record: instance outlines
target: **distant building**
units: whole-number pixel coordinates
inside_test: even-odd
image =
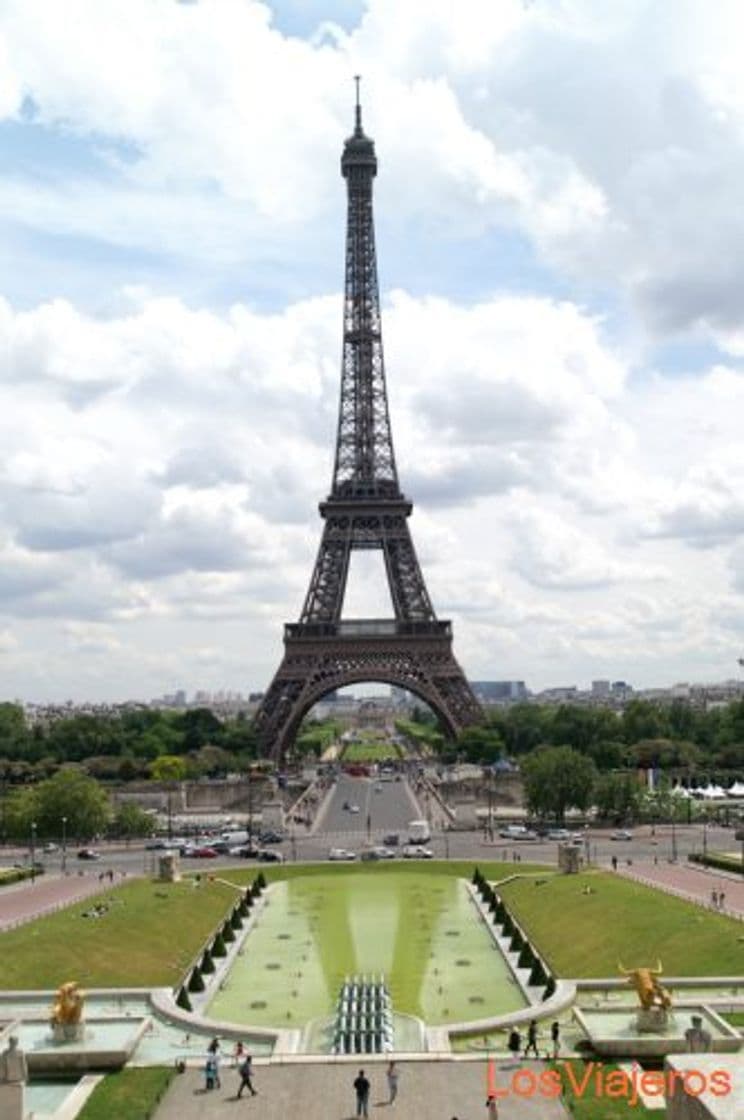
[[[470,685],[479,701],[483,703],[494,703],[527,699],[528,692],[524,681],[512,680],[504,681],[471,681]]]
[[[591,688],[592,697],[601,698],[609,697],[611,688],[610,681],[605,679],[592,681]]]

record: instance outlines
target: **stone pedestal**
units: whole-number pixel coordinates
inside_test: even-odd
[[[56,1023],[52,1023],[52,1034],[54,1043],[59,1044],[84,1041],[85,1035],[85,1025],[84,1020],[74,1024]]]
[[[579,872],[581,864],[581,851],[578,846],[571,844],[566,844],[560,843],[558,847],[558,866],[560,871],[565,874],[574,874]]]
[[[653,1033],[663,1032],[668,1027],[669,1021],[669,1011],[661,1006],[638,1010],[636,1017],[636,1027],[640,1033],[646,1032]]]
[[[25,1120],[24,1084],[20,1082],[0,1082],[0,1117],[4,1120]]]
[[[176,882],[180,881],[181,877],[179,862],[179,857],[177,853],[169,853],[159,857],[159,880],[165,882]]]

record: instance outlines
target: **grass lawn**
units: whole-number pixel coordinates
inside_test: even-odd
[[[597,1096],[593,1074],[594,1070],[601,1070],[603,1085],[607,1084],[607,1079],[617,1067],[609,1064],[589,1063],[576,1060],[569,1062],[561,1062],[551,1068],[560,1069],[564,1088],[564,1101],[575,1120],[653,1120],[664,1120],[666,1109],[648,1110],[640,1099],[632,1103],[632,1095],[614,1097],[607,1097],[603,1092],[601,1096]],[[592,1075],[588,1079],[586,1092],[580,1093],[575,1091],[574,1086],[583,1086],[583,1081],[592,1066]],[[574,1083],[567,1077],[566,1066],[572,1067]]]
[[[744,1011],[736,1012],[722,1013],[722,1017],[733,1026],[740,1028],[744,1028]]]
[[[516,867],[511,861],[441,860],[426,861],[398,859],[380,862],[360,862],[353,865],[354,873],[375,875],[381,873],[420,874],[423,870],[428,874],[471,879],[476,865],[489,880],[496,882],[514,873]],[[330,863],[253,865],[245,868],[226,868],[221,873],[223,878],[243,887],[252,882],[260,869],[268,882],[307,876],[342,874],[350,872],[350,864],[336,864]],[[522,863],[519,867],[519,873],[529,875],[546,874],[553,870],[544,865]]]
[[[667,976],[744,975],[744,946],[741,923],[680,899],[608,873],[589,872],[584,874],[546,877],[540,886],[536,879],[518,880],[503,887],[503,898],[558,976],[577,978],[618,976],[618,961],[628,968],[655,964],[659,958]],[[585,887],[591,887],[592,894],[584,894]]]
[[[401,756],[399,749],[394,745],[388,742],[369,741],[352,743],[345,747],[341,756],[341,761],[345,763],[378,762],[388,759],[397,759]]]
[[[64,910],[0,934],[3,987],[10,989],[36,989],[55,988],[62,982],[73,979],[88,987],[123,986],[174,986],[207,937],[223,919],[237,896],[229,886],[204,879],[197,889],[189,879],[176,884],[137,880],[74,904]],[[110,909],[102,918],[82,918],[82,913],[100,901],[111,901]]]
[[[149,1120],[176,1072],[171,1068],[151,1067],[125,1069],[107,1076],[96,1087],[78,1116],[78,1120]]]

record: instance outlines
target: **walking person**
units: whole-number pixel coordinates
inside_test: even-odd
[[[238,1099],[242,1096],[243,1090],[245,1087],[250,1091],[251,1095],[257,1095],[257,1091],[254,1087],[252,1081],[252,1057],[250,1053],[245,1053],[239,1069],[240,1079],[241,1077],[240,1085],[237,1094]]]
[[[516,1062],[521,1048],[521,1037],[519,1031],[516,1027],[513,1027],[509,1034],[508,1043],[508,1048],[512,1057]]]
[[[536,1020],[532,1019],[528,1025],[527,1040],[523,1056],[525,1059],[531,1050],[535,1058],[539,1058],[539,1054],[537,1046],[537,1025]]]
[[[718,906],[719,910],[723,910],[725,903],[725,894],[722,890],[719,894],[718,902]]]
[[[718,893],[714,888],[711,892],[711,904],[714,910],[718,908]]]
[[[552,1057],[554,1061],[558,1060],[560,1044],[560,1029],[558,1021],[554,1021],[551,1026],[550,1033],[552,1045]]]
[[[391,1060],[388,1065],[386,1073],[388,1088],[388,1093],[389,1097],[388,1104],[392,1105],[397,1097],[399,1074],[397,1065],[395,1061]]]
[[[358,1075],[353,1083],[356,1095],[356,1116],[368,1118],[368,1110],[370,1087],[370,1083],[368,1079],[365,1075],[364,1070],[360,1069]]]

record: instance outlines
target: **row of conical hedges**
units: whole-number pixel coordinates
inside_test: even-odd
[[[236,931],[243,929],[243,921],[249,914],[255,900],[259,897],[267,885],[263,873],[259,872],[253,882],[244,892],[228,917],[214,936],[209,946],[205,947],[200,962],[193,967],[188,979],[180,988],[176,1000],[177,1005],[185,1010],[192,1011],[192,1006],[189,993],[198,993],[205,990],[204,976],[215,972],[214,958],[224,958],[227,954],[227,945],[235,940]]]
[[[530,969],[529,986],[544,986],[543,1001],[554,994],[556,987],[555,980],[522,932],[512,918],[504,902],[477,867],[473,872],[472,882],[490,913],[493,924],[500,927],[502,936],[509,941],[510,952],[519,954],[517,964],[519,968]]]

